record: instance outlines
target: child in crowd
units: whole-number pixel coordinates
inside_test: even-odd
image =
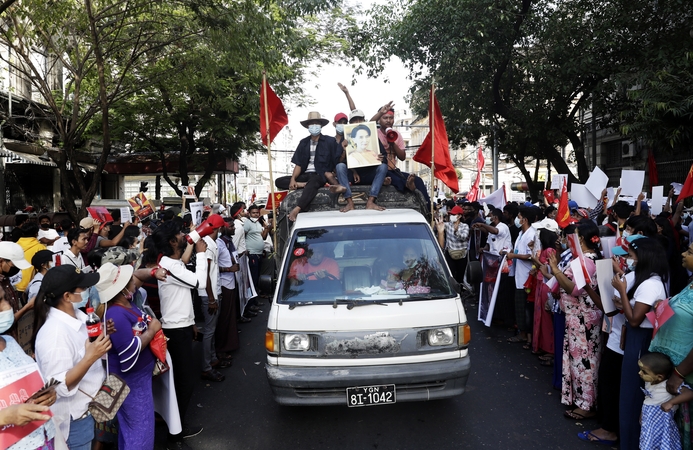
[[[693,391],[686,387],[682,387],[679,394],[675,396],[666,391],[666,381],[674,370],[673,362],[665,355],[657,352],[643,354],[638,363],[640,370],[639,374],[645,383],[645,397],[642,410],[640,444],[640,449],[667,449],[672,450],[681,449],[681,438],[674,419],[676,405],[693,400]]]

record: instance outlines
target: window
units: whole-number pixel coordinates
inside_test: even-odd
[[[291,244],[291,250],[285,264],[280,291],[279,303],[294,302],[330,303],[336,301],[391,301],[442,298],[448,298],[455,295],[448,281],[449,276],[440,251],[428,226],[424,224],[386,224],[319,228],[299,231]]]

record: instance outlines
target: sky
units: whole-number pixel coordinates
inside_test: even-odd
[[[314,102],[310,105],[303,108],[289,102],[284,102],[289,118],[289,123],[275,139],[274,147],[285,149],[295,149],[299,141],[308,135],[307,130],[299,123],[307,118],[310,111],[318,111],[331,122],[323,129],[323,134],[334,135],[334,130],[332,123],[335,115],[340,112],[349,115],[349,109],[346,97],[338,86],[339,81],[347,87],[357,108],[363,110],[367,118],[371,117],[384,105],[390,101],[394,101],[394,108],[399,111],[405,109],[409,112],[409,107],[404,99],[411,84],[407,77],[407,71],[399,60],[389,62],[382,75],[377,78],[369,78],[365,75],[360,75],[356,77],[350,67],[333,65],[326,66],[320,69],[316,77],[310,77],[303,86]],[[356,82],[352,86],[352,79]]]

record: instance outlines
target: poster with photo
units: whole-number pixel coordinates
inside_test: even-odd
[[[202,219],[204,207],[204,202],[190,202],[189,205],[193,221],[193,225],[196,227],[202,223]]]
[[[97,206],[95,207],[87,207],[87,209],[89,216],[100,223],[113,222],[113,219],[110,213],[106,207]]]
[[[351,169],[362,167],[376,166],[382,163],[378,158],[380,151],[376,122],[365,122],[367,123],[350,124],[344,125],[344,131],[347,142],[346,152],[347,158],[347,166]]]
[[[148,216],[154,213],[154,207],[144,194],[145,193],[140,192],[134,197],[129,199],[128,201],[130,205],[134,210],[135,214],[138,218],[143,219]]]

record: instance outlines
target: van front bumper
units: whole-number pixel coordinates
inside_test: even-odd
[[[435,400],[457,396],[464,392],[470,371],[470,359],[468,355],[461,358],[430,362],[389,365],[346,367],[310,367],[266,365],[267,376],[275,401],[283,405],[347,405],[346,388],[351,387],[392,384],[396,386],[396,402]]]

